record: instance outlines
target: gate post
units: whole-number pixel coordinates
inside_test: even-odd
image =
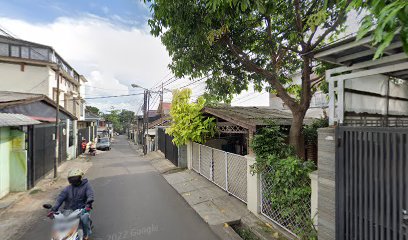
[[[246,155],[245,157],[247,161],[247,206],[248,210],[252,212],[253,214],[258,215],[261,211],[261,194],[260,181],[260,177],[258,173],[251,174],[251,166],[255,164],[255,156],[251,155]]]
[[[336,223],[335,218],[336,220],[336,198],[335,200],[336,192],[335,180],[336,170],[336,134],[335,128],[330,127],[328,128],[322,128],[318,130],[318,205],[318,239],[335,239],[336,233]]]

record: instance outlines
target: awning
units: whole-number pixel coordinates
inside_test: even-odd
[[[20,114],[0,113],[0,127],[15,126],[19,126],[34,125],[42,123],[29,117],[21,114]]]

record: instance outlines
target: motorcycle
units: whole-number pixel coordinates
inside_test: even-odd
[[[84,210],[85,209],[78,209],[74,211],[70,210],[59,211],[54,214],[53,218],[54,222],[52,230],[52,236],[51,240],[83,240],[83,234],[82,225],[80,221],[80,217]],[[45,204],[42,206],[46,209],[51,209],[53,205]]]
[[[90,155],[92,156],[96,156],[96,148],[91,147],[93,148],[91,148],[90,146],[89,151]]]

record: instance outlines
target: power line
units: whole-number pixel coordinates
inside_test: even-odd
[[[137,93],[135,94],[120,95],[106,96],[97,97],[87,98],[82,98],[86,100],[95,99],[99,99],[110,98],[125,97],[132,96],[143,95],[143,93]]]
[[[268,92],[264,92],[260,94],[259,94],[247,99],[244,101],[235,102],[235,104],[241,103],[239,104],[241,104],[253,99],[257,97],[259,97],[267,93]]]
[[[108,90],[113,91],[111,90],[116,91],[136,91],[139,89],[126,89],[128,90],[120,89],[113,89],[103,88],[87,85],[85,85],[85,87],[98,89],[103,90]]]
[[[184,88],[191,85],[195,84],[201,81],[205,78],[209,79],[207,78],[211,77],[208,75],[206,76],[205,76],[199,79],[185,85],[181,87],[177,87],[180,88]]]

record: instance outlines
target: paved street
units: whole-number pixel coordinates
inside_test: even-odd
[[[148,161],[143,160],[128,144],[125,137],[120,136],[114,144],[110,152],[105,152],[93,158],[94,165],[86,175],[93,185],[96,195],[96,199],[92,216],[95,228],[93,240],[158,239],[184,240],[199,239],[207,240],[218,239],[208,226],[183,199],[151,165]],[[33,226],[29,230],[21,239],[26,240],[43,240],[49,237],[51,221],[43,217]]]

